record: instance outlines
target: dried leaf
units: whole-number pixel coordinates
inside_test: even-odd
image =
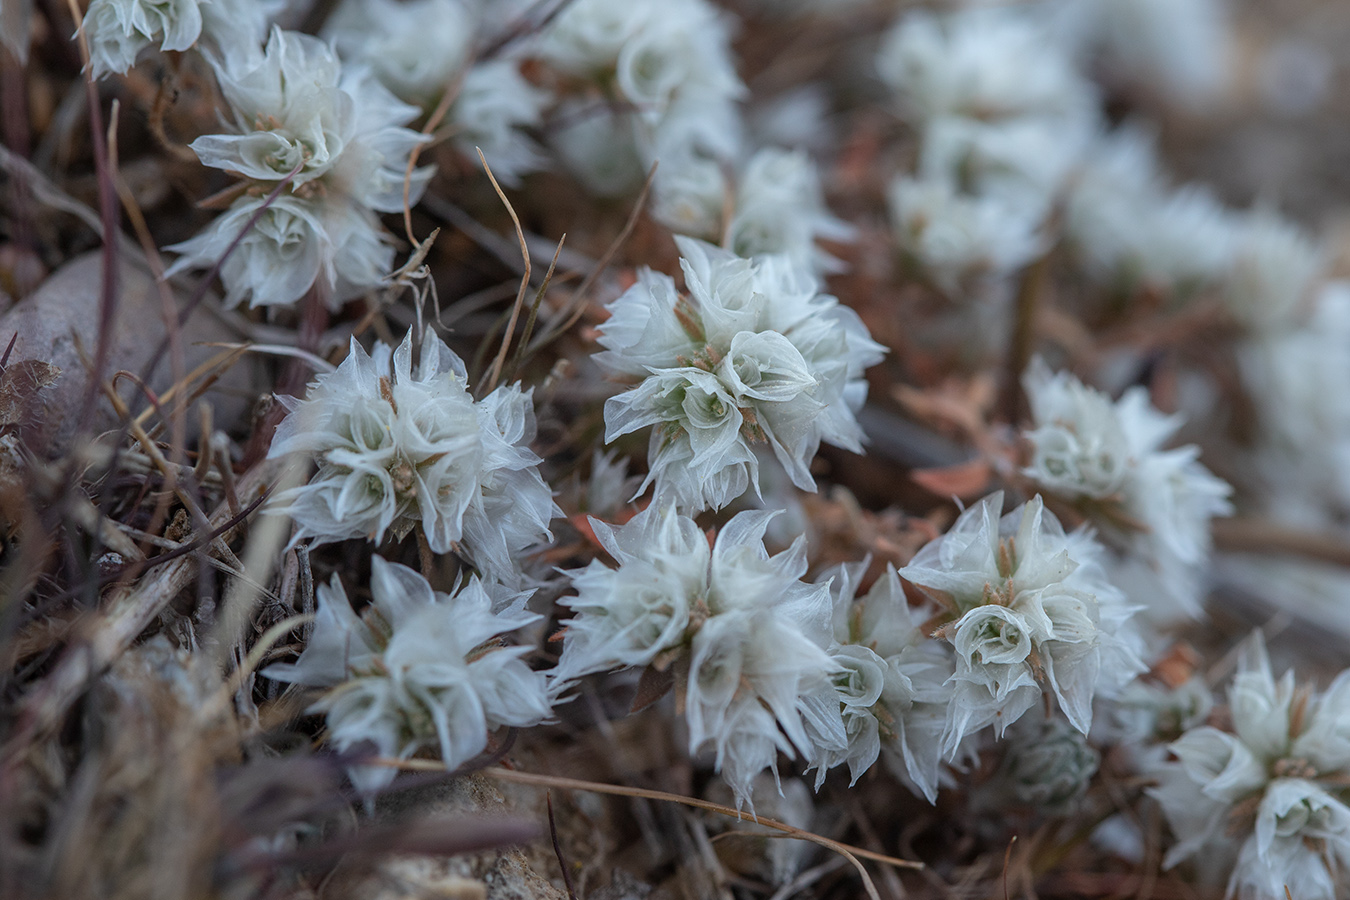
[[[942,497],[955,496],[964,500],[972,499],[982,496],[987,492],[992,476],[991,466],[985,458],[979,458],[969,462],[947,467],[914,470],[910,473],[913,481],[928,490]]]

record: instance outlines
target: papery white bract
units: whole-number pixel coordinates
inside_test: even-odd
[[[420,524],[432,550],[441,554],[456,549],[494,581],[514,582],[520,578],[516,555],[529,546],[549,539],[548,522],[558,512],[536,466],[541,461],[528,447],[535,433],[531,395],[514,385],[500,387],[476,404],[467,391],[463,362],[428,329],[424,337],[419,364],[412,366],[412,331],[396,349],[380,343],[371,357],[353,340],[350,353],[335,372],[317,377],[303,400],[281,397],[290,414],[277,428],[269,457],[298,452],[313,455],[319,469],[308,484],[278,494],[271,511],[290,515],[297,522],[296,540],[311,538],[319,543],[361,537],[378,542],[388,530],[401,537]]]
[[[1307,321],[1295,327],[1262,329],[1236,348],[1243,378],[1254,403],[1260,428],[1254,454],[1261,495],[1269,515],[1305,527],[1321,528],[1340,510],[1350,506],[1350,392],[1327,388],[1350,379],[1350,283],[1339,280],[1326,283],[1315,295]]]
[[[123,73],[130,69],[143,49],[157,42],[164,51],[180,51],[188,49],[197,41],[202,29],[202,17],[199,0],[172,0],[168,2],[148,2],[144,0],[92,0],[81,24],[89,44],[91,77],[98,79],[109,73]]]
[[[171,247],[184,255],[167,271],[214,264],[261,205],[260,197],[290,176],[285,205],[265,211],[257,233],[244,236],[250,255],[222,270],[231,303],[248,297],[253,305],[292,303],[312,287],[333,307],[380,284],[393,257],[375,213],[402,210],[406,165],[411,150],[426,138],[402,126],[417,117],[417,109],[398,100],[363,68],[342,68],[331,47],[315,38],[274,28],[263,53],[211,57],[219,83],[233,113],[235,133],[201,136],[191,146],[203,163],[230,171],[250,181],[253,196],[243,197],[199,236]],[[407,201],[416,202],[432,172],[425,168],[412,173]]]
[[[1038,496],[1000,518],[1003,496],[999,491],[964,511],[945,535],[925,546],[899,574],[941,602],[955,619],[941,630],[954,649],[957,661],[943,740],[944,754],[950,759],[965,736],[993,723],[999,735],[1050,689],[1070,723],[1084,734],[1090,729],[1093,696],[1117,690],[1144,669],[1129,620],[1134,609],[1125,605],[1123,595],[1105,579],[1101,566],[1102,548],[1088,530],[1066,533]]]
[[[317,591],[318,611],[313,634],[297,663],[272,665],[262,674],[278,680],[330,689],[310,710],[326,713],[330,738],[342,751],[372,741],[379,756],[406,759],[423,749],[435,749],[451,771],[484,750],[491,731],[503,726],[528,727],[551,716],[543,673],[533,672],[522,658],[529,649],[502,646],[499,637],[541,618],[523,610],[529,593],[513,593],[472,578],[450,594],[436,592],[417,572],[375,556],[372,560],[372,604],[357,617],[337,576]],[[356,766],[349,770],[354,783],[364,791],[379,790],[395,777],[393,768]]]
[[[1152,791],[1179,840],[1163,861],[1168,868],[1199,852],[1242,841],[1228,889],[1242,900],[1280,900],[1286,888],[1309,900],[1331,900],[1344,894],[1350,869],[1350,794],[1350,672],[1344,672],[1320,695],[1296,686],[1292,671],[1276,681],[1259,631],[1245,646],[1228,697],[1232,732],[1206,725],[1189,730],[1169,746],[1180,762],[1167,764],[1161,771],[1162,786]]]
[[[1042,251],[1041,210],[1010,203],[1003,198],[974,196],[957,192],[946,178],[923,180],[902,176],[892,182],[888,195],[894,231],[901,250],[917,263],[933,282],[955,299],[981,294],[985,285],[1002,281],[1033,260]]]
[[[877,63],[881,78],[895,93],[905,115],[922,120],[947,113],[985,121],[1022,116],[1076,116],[1095,102],[1093,91],[1045,28],[1018,9],[972,8],[941,16],[920,10],[905,13],[883,40]]]
[[[737,185],[734,213],[726,229],[723,246],[743,257],[777,254],[787,255],[800,265],[826,271],[839,270],[840,263],[815,245],[816,238],[838,241],[850,240],[854,233],[851,226],[832,215],[825,204],[818,173],[812,160],[803,152],[767,148],[756,153],[746,165]]]
[[[635,388],[606,402],[606,441],[653,424],[647,483],[655,482],[657,495],[688,509],[720,508],[757,484],[758,461],[751,443],[766,442],[797,487],[815,489],[808,465],[822,439],[859,453],[863,434],[854,416],[865,396],[864,369],[880,359],[883,349],[871,340],[857,315],[819,292],[814,278],[782,256],[747,260],[693,239],[677,238],[689,296],[678,295],[672,278],[646,270],[632,288],[609,305],[610,318],[600,326],[602,351],[595,361],[617,375],[643,379]]]
[[[344,0],[326,21],[322,34],[345,60],[358,61],[368,66],[382,84],[404,101],[421,106],[431,103],[450,83],[452,78],[468,63],[476,26],[473,14],[461,0]]]
[[[742,133],[738,102],[745,92],[732,60],[726,14],[705,0],[580,0],[567,5],[540,37],[539,52],[543,60],[562,72],[600,82],[628,111],[617,116],[594,108],[585,113],[593,122],[572,126],[563,140],[563,158],[579,167],[586,181],[602,183],[608,179],[596,178],[591,154],[577,152],[580,143],[593,144],[603,157],[628,156],[625,161],[611,160],[605,168],[625,170],[631,177],[661,160],[653,186],[653,210],[658,219],[678,232],[710,238],[721,205],[704,202],[715,194],[721,196],[720,166],[733,162],[741,151]],[[596,139],[607,131],[627,132],[623,138],[601,147]],[[705,191],[710,176],[717,180],[718,186]]]
[[[777,752],[810,756],[818,744],[841,751],[846,738],[830,678],[838,668],[824,648],[829,643],[830,609],[828,585],[808,585],[799,580],[806,570],[805,541],[800,538],[786,551],[770,557],[762,541],[773,512],[751,511],[736,515],[720,530],[712,547],[694,522],[671,508],[652,505],[619,529],[591,519],[597,538],[619,565],[613,569],[595,560],[588,567],[568,572],[578,596],[560,599],[577,614],[567,622],[562,655],[554,674],[557,693],[583,674],[626,666],[652,666],[663,672],[682,656],[688,665],[684,700],[690,733],[690,753],[713,751],[716,766],[741,803],[750,803],[754,777],[768,767],[776,773]]]
[[[1101,530],[1160,574],[1161,588],[1182,614],[1195,616],[1200,612],[1199,581],[1210,554],[1210,518],[1231,513],[1230,487],[1198,462],[1199,449],[1192,445],[1164,451],[1163,446],[1181,425],[1180,417],[1164,415],[1151,405],[1146,388],[1132,387],[1116,402],[1065,372],[1053,373],[1038,356],[1022,378],[1035,426],[1025,435],[1032,449],[1031,464],[1023,471],[1041,487],[1071,501],[1084,501],[1084,509]],[[1159,620],[1173,617],[1165,605],[1140,596]]]
[[[867,563],[843,565],[826,573],[832,582],[834,643],[829,650],[839,670],[833,680],[848,742],[842,750],[820,745],[811,761],[818,770],[817,787],[823,782],[828,769],[847,762],[853,783],[884,753],[889,769],[933,803],[936,799],[941,761],[941,742],[951,690],[946,683],[954,671],[950,648],[926,635],[921,626],[938,611],[932,607],[911,609],[894,568],[890,565],[865,595],[854,596]]]
[[[1150,289],[1170,297],[1184,297],[1197,290],[1217,284],[1226,277],[1235,255],[1235,217],[1206,189],[1193,185],[1171,191],[1157,172],[1152,136],[1138,128],[1124,127],[1101,141],[1086,154],[1081,174],[1072,185],[1065,204],[1065,231],[1089,275],[1125,293]]]
[[[335,308],[382,282],[395,256],[374,213],[341,200],[309,199],[280,195],[268,205],[263,197],[242,197],[194,238],[166,247],[180,256],[166,272],[171,275],[190,268],[208,268],[224,257],[232,244],[239,241],[220,269],[226,289],[224,302],[231,307],[246,301],[252,306],[286,305],[295,303],[316,285],[329,306]]]

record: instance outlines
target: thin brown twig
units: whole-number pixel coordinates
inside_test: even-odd
[[[429,138],[437,126],[448,112],[461,87],[468,66],[461,66],[448,82],[440,100],[424,125],[421,134]],[[430,141],[422,141],[415,144],[410,151],[408,163],[404,173],[403,194],[403,215],[405,231],[408,240],[416,247],[419,243],[413,233],[411,217],[411,186],[413,174],[422,149]]]
[[[0,750],[0,768],[21,757],[33,741],[45,736],[61,724],[70,709],[94,678],[104,673],[158,615],[197,575],[196,559],[186,551],[174,551],[172,561],[110,597],[105,610],[89,614],[79,631],[80,638],[72,643],[50,674],[31,689],[19,702],[11,739]],[[274,480],[280,461],[265,459],[239,479],[240,493],[250,499]],[[252,504],[240,517],[231,516],[228,506],[223,504],[213,512],[210,521],[213,529],[228,525],[228,530],[213,534],[199,546],[222,540],[257,506]],[[153,558],[139,565],[155,564]]]
[[[1311,531],[1285,526],[1271,521],[1248,516],[1212,520],[1211,526],[1215,547],[1223,551],[1263,554],[1289,554],[1342,566],[1350,567],[1350,538],[1333,536],[1320,531]]]
[[[920,870],[927,868],[923,862],[902,859],[842,843],[773,819],[751,817],[742,811],[714,802],[662,791],[532,773],[502,768],[487,768],[479,771],[483,775],[500,780],[544,787],[671,802],[720,814],[741,821],[751,820],[760,825],[793,837],[811,842],[841,854],[850,860],[859,871],[871,897],[878,898],[873,883],[858,859],[864,858],[898,868]],[[370,764],[381,765],[412,771],[438,771],[444,768],[443,764],[432,760],[404,760],[380,758],[369,760]]]
[[[1040,299],[1049,270],[1051,251],[1046,251],[1025,270],[1017,292],[1013,325],[1011,330],[1001,406],[1008,423],[1016,424],[1024,417],[1025,401],[1021,387],[1021,378],[1029,363],[1035,348]]]
[[[551,791],[546,791],[546,805],[551,839],[554,852],[560,867],[569,900],[577,900],[577,896],[569,868],[563,853],[557,830],[552,801]]]

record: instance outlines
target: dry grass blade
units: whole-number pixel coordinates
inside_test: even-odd
[[[529,352],[537,351],[568,330],[579,320],[585,309],[587,295],[597,279],[607,268],[619,249],[627,240],[636,226],[649,194],[658,167],[654,162],[622,230],[571,297],[568,306],[558,315],[564,321],[543,335],[529,348]]]
[[[750,817],[735,808],[713,802],[662,791],[523,772],[504,768],[484,768],[478,773],[498,780],[544,787],[671,802],[712,812],[742,821]],[[898,868],[920,870],[926,868],[922,862],[902,859],[845,844],[773,819],[752,819],[757,824],[780,832],[786,836],[808,841],[838,853],[850,861],[859,872],[870,897],[880,900],[875,886],[859,859],[864,858]],[[409,760],[377,759],[370,762],[410,771],[444,771],[442,763],[428,760]]]
[[[191,554],[183,553],[128,587],[116,591],[107,602],[104,611],[90,613],[77,629],[75,640],[49,675],[33,687],[19,703],[13,737],[0,751],[0,764],[6,764],[22,755],[33,741],[47,735],[63,721],[66,714],[91,682],[110,666],[197,575],[197,561]],[[273,482],[281,464],[275,460],[264,460],[243,475],[238,482],[239,497],[251,499]],[[228,504],[222,504],[210,517],[211,527],[218,527],[232,518]]]
[[[553,277],[559,257],[566,239],[565,232],[560,238],[542,283],[536,292],[522,335],[511,363],[512,378],[518,378],[520,367],[524,361],[530,339],[533,333],[542,300],[548,289]]]
[[[511,315],[502,337],[501,345],[483,390],[484,393],[489,393],[495,388],[502,369],[519,314],[530,282],[532,265],[522,226],[515,210],[496,179],[480,148],[475,148],[494,189],[506,208],[512,220],[517,236],[523,261],[524,270]]]

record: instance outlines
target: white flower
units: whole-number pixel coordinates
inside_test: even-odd
[[[133,66],[141,50],[157,42],[164,51],[184,51],[195,44],[202,30],[202,16],[200,0],[170,0],[166,2],[151,2],[147,0],[92,0],[85,15],[81,26],[89,43],[91,76],[96,79],[110,73],[124,73]]]
[[[475,576],[450,594],[438,593],[414,570],[373,557],[371,587],[373,602],[357,617],[338,578],[318,589],[318,616],[311,639],[296,663],[272,665],[263,674],[278,680],[331,689],[310,709],[325,712],[331,740],[342,750],[370,741],[380,756],[406,759],[423,749],[435,748],[448,769],[455,769],[485,749],[489,733],[502,726],[527,727],[550,717],[544,674],[532,671],[523,659],[529,648],[503,647],[499,637],[541,618],[523,609],[529,593],[515,594],[482,584]],[[378,790],[394,778],[394,768],[357,766],[350,771],[353,782],[364,791]]]
[[[1198,578],[1185,572],[1202,573],[1210,555],[1210,518],[1231,513],[1230,487],[1198,462],[1199,450],[1194,444],[1171,450],[1161,449],[1181,425],[1180,416],[1165,416],[1150,404],[1146,388],[1132,387],[1116,402],[1065,372],[1054,373],[1037,357],[1022,378],[1036,427],[1025,434],[1032,448],[1031,465],[1023,471],[1040,486],[1071,501],[1078,501],[1097,526],[1123,549],[1133,552],[1172,583],[1167,593],[1186,615],[1199,613]],[[1156,606],[1156,602],[1140,595],[1145,605]],[[1164,619],[1165,609],[1155,610]]]
[[[1323,276],[1326,265],[1326,252],[1297,226],[1269,209],[1257,209],[1243,216],[1236,225],[1236,250],[1223,287],[1223,295],[1231,311],[1242,324],[1255,331],[1292,327],[1304,312],[1313,291]]]
[[[864,369],[878,360],[884,350],[871,340],[857,315],[819,292],[814,278],[782,256],[745,260],[699,241],[677,237],[689,296],[678,295],[672,278],[646,270],[632,288],[609,305],[610,318],[600,326],[598,364],[615,374],[642,379],[636,387],[606,402],[606,441],[653,424],[647,483],[656,482],[657,495],[688,509],[720,508],[758,482],[753,443],[766,442],[796,485],[809,491],[815,488],[808,466],[822,439],[859,453],[863,435],[854,415],[865,397]]]
[[[1269,513],[1286,521],[1317,528],[1324,527],[1330,511],[1350,505],[1350,392],[1327,387],[1346,383],[1350,376],[1350,283],[1332,280],[1317,293],[1309,320],[1302,327],[1259,332],[1237,346],[1243,380],[1256,408],[1260,428],[1254,457]]]
[[[745,166],[737,185],[734,213],[726,229],[723,246],[740,256],[749,257],[770,254],[785,254],[804,266],[825,271],[838,271],[840,263],[815,245],[817,237],[840,242],[852,239],[854,228],[831,214],[825,203],[815,163],[803,152],[766,148],[756,153]]]
[[[314,287],[330,308],[337,308],[382,282],[392,263],[394,251],[375,215],[343,201],[311,200],[282,195],[264,208],[265,197],[246,196],[236,201],[198,236],[165,248],[181,255],[165,273],[169,276],[190,268],[210,268],[240,239],[221,269],[226,305],[235,306],[247,299],[251,306],[293,304]],[[261,216],[251,229],[248,224],[261,209]]]
[[[1057,519],[1045,509],[1039,496],[1000,519],[1001,491],[963,512],[946,535],[926,545],[899,574],[943,604],[955,620],[941,631],[955,649],[957,662],[943,743],[945,756],[952,757],[964,736],[992,723],[998,735],[1041,698],[1043,686],[1053,692],[1070,724],[1085,734],[1091,725],[1093,696],[1118,689],[1143,670],[1129,623],[1133,609],[1124,605],[1122,594],[1105,580],[1099,560],[1104,549],[1084,529],[1066,535]]]
[[[918,180],[902,176],[891,183],[889,203],[897,243],[941,289],[958,299],[971,292],[978,293],[981,285],[1000,282],[1036,258],[1042,250],[1041,209],[1010,203],[1000,198],[959,194],[948,179]]]
[[[941,740],[951,690],[946,684],[954,669],[949,649],[923,632],[923,623],[937,612],[932,607],[911,609],[896,572],[890,565],[865,595],[854,596],[866,564],[843,565],[825,574],[832,578],[834,644],[829,651],[839,669],[833,680],[848,742],[842,750],[819,746],[811,764],[818,769],[817,788],[823,782],[828,769],[847,761],[853,783],[884,753],[891,771],[934,803],[939,781]]]
[[[1019,9],[974,8],[939,16],[923,10],[906,12],[884,38],[877,64],[882,79],[896,95],[903,112],[921,122],[940,115],[958,115],[986,121],[1019,116],[1080,116],[1096,102],[1090,85],[1080,76],[1049,31]]]
[[[1136,128],[1125,128],[1105,139],[1087,157],[1081,176],[1077,178],[1065,204],[1065,231],[1090,275],[1123,291],[1150,290],[1172,297],[1214,285],[1226,277],[1235,255],[1235,218],[1206,189],[1192,185],[1170,192],[1158,175],[1151,136]]]
[[[577,0],[565,8],[542,35],[539,54],[550,64],[572,74],[590,76],[611,72],[622,97],[637,106],[639,116],[650,123],[658,123],[677,94],[689,93],[704,96],[737,96],[744,91],[730,58],[730,36],[724,16],[715,6],[702,0]]]
[[[380,285],[392,257],[374,212],[402,210],[406,162],[412,149],[425,138],[401,125],[415,118],[418,110],[397,100],[364,69],[342,69],[331,48],[315,38],[274,28],[263,53],[212,57],[221,89],[230,105],[237,133],[201,136],[191,146],[203,163],[232,172],[250,181],[250,192],[199,236],[170,248],[184,254],[168,271],[213,264],[261,205],[259,198],[294,171],[290,190],[265,213],[257,233],[246,236],[249,252],[223,272],[231,303],[248,296],[253,305],[292,303],[313,286],[331,307]],[[431,174],[429,168],[413,172],[408,200],[415,203]]]
[[[819,744],[839,751],[846,740],[831,678],[837,667],[825,650],[830,635],[829,585],[807,585],[799,580],[806,570],[805,539],[801,537],[786,551],[770,557],[762,542],[773,512],[740,512],[721,529],[712,548],[694,522],[671,508],[652,505],[619,529],[591,519],[596,536],[619,565],[612,569],[597,561],[569,573],[578,596],[559,600],[577,614],[566,623],[563,653],[554,674],[557,693],[582,674],[630,665],[678,672],[690,733],[690,753],[713,750],[717,767],[741,803],[749,803],[754,776],[767,768],[776,772],[776,753],[811,755]]]
[[[612,175],[598,178],[597,166],[582,149],[589,145],[607,160],[601,169],[614,170],[615,147],[603,147],[604,133],[613,131],[620,147],[632,146],[638,159],[626,161],[621,169],[636,168],[638,175],[659,159],[661,164],[654,189],[654,215],[665,224],[684,233],[712,236],[701,199],[709,193],[700,187],[710,182],[706,165],[721,166],[739,155],[742,137],[738,100],[746,93],[732,62],[729,30],[724,13],[705,0],[581,0],[568,4],[540,37],[539,54],[543,60],[562,72],[596,81],[623,112],[598,112],[599,121],[570,123],[561,139],[563,157],[590,183],[615,185]],[[713,211],[721,210],[720,195]]]
[[[268,19],[280,11],[285,0],[91,0],[81,25],[89,44],[91,77],[98,79],[110,73],[125,73],[134,65],[142,50],[156,43],[164,51],[184,51],[200,43],[209,53],[238,60],[259,55],[258,47],[266,32]]]
[[[587,190],[601,197],[618,197],[642,184],[644,173],[633,129],[624,116],[604,104],[565,100],[559,104],[556,116],[559,124],[549,133],[549,146],[569,171]],[[658,170],[664,179],[669,168],[663,164]]]
[[[516,386],[502,386],[477,403],[468,395],[463,362],[429,330],[424,337],[419,364],[413,367],[411,330],[396,350],[379,343],[372,358],[353,340],[349,355],[334,373],[317,377],[304,400],[280,398],[290,413],[277,429],[269,455],[275,458],[294,451],[313,455],[319,467],[310,483],[278,494],[272,511],[289,515],[297,522],[296,540],[311,538],[320,543],[358,537],[378,541],[390,530],[400,538],[420,524],[433,552],[459,551],[489,578],[510,583],[520,577],[516,556],[531,545],[549,539],[548,522],[558,512],[536,467],[540,460],[529,448],[535,426],[531,397]]]
[[[457,127],[455,142],[461,152],[477,162],[475,148],[481,149],[498,180],[509,186],[518,186],[520,177],[542,167],[544,159],[537,146],[524,130],[539,125],[549,95],[530,84],[521,73],[518,63],[511,59],[495,59],[475,65],[467,72],[450,112],[450,118]]]
[[[323,37],[331,43],[344,60],[360,62],[369,67],[382,84],[404,101],[420,106],[431,104],[468,62],[475,33],[475,19],[461,0],[344,0],[324,24]]]
[[[568,622],[562,656],[552,675],[562,685],[585,674],[623,667],[643,667],[651,664],[659,654],[681,644],[691,623],[691,604],[701,602],[707,586],[710,551],[708,541],[692,519],[652,505],[619,529],[592,517],[591,524],[597,539],[619,566],[612,569],[598,560],[567,573],[578,595],[559,599],[575,613]]]
[[[1345,879],[1350,862],[1350,745],[1350,671],[1343,672],[1321,696],[1295,684],[1292,671],[1276,681],[1259,632],[1245,646],[1228,697],[1233,733],[1205,725],[1188,731],[1169,746],[1180,762],[1167,764],[1154,794],[1179,840],[1164,859],[1167,867],[1209,848],[1242,841],[1228,889],[1243,900],[1276,900],[1285,896],[1285,888],[1308,900],[1332,900],[1350,886]]]
[[[342,68],[331,47],[314,37],[273,28],[262,57],[245,66],[217,60],[217,78],[234,116],[235,133],[199,137],[191,146],[204,164],[228,170],[262,184],[275,183],[300,166],[291,183],[291,192],[305,197],[317,193],[336,193],[361,206],[385,212],[401,211],[406,160],[413,147],[426,138],[402,126],[416,118],[419,110],[398,100],[363,68]],[[429,168],[414,173],[411,201],[416,200],[430,175]]]
[[[1077,807],[1100,763],[1100,754],[1087,743],[1086,737],[1060,718],[1030,716],[1022,719],[1009,730],[1003,758],[991,781],[982,787],[995,808],[1005,808],[1009,803],[1029,807],[1039,814],[1065,815]]]
[[[1062,119],[1023,117],[989,122],[958,116],[943,115],[928,122],[924,128],[918,174],[927,181],[947,180],[978,198],[997,198],[1010,207],[1020,207],[1027,218],[1044,219],[1081,161],[1096,132],[1096,121],[1088,118]]]
[[[1185,106],[1201,109],[1219,99],[1232,74],[1233,57],[1225,4],[1217,0],[1097,0],[1086,4],[1088,40],[1102,57],[1101,65],[1114,80],[1143,85]]]
[[[717,235],[730,192],[723,166],[719,161],[706,155],[682,149],[676,153],[661,159],[653,180],[652,191],[652,213],[654,218],[675,233],[705,239],[714,239]]]

